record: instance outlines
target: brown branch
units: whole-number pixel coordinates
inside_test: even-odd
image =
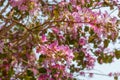
[[[95,72],[83,72],[83,74],[91,74],[92,73],[93,75],[108,76],[108,77],[111,77],[109,75],[106,74],[102,74],[102,73],[95,73]],[[74,77],[80,76],[80,74],[75,75]],[[81,76],[83,76],[81,75]]]
[[[15,23],[20,25],[23,26],[26,30],[30,30],[26,27],[27,26],[15,20],[10,18],[5,18],[4,16],[0,16],[5,20],[15,22]]]
[[[51,24],[56,22],[59,23],[63,22],[70,23],[82,23],[87,24],[91,24],[96,25],[94,23],[88,22],[79,22],[71,21],[67,21],[59,20],[61,21],[57,20],[59,21],[55,20],[57,21],[50,21],[52,22],[49,21],[37,26],[32,28],[32,29],[36,29],[40,27],[41,26],[43,26],[47,24]]]

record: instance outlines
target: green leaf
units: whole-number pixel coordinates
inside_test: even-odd
[[[44,68],[39,68],[41,69],[38,69],[40,73],[46,73],[48,71]]]
[[[97,59],[98,63],[101,64],[103,64],[101,62],[102,58],[100,55]]]
[[[120,57],[120,50],[115,50],[115,55],[118,60]]]
[[[87,31],[85,32],[89,31],[89,27],[87,26],[85,26],[84,31]]]
[[[23,79],[28,80],[33,80],[31,76],[25,76],[25,78]]]
[[[103,57],[103,62],[106,63],[111,63],[113,58],[114,57],[110,56],[107,55]]]
[[[114,80],[118,80],[118,76],[114,76]]]
[[[93,42],[95,38],[94,34],[93,36],[91,36],[89,37],[88,42]]]
[[[0,5],[0,7],[3,6],[4,0],[1,0]]]
[[[74,69],[75,65],[74,64],[70,66],[70,72],[73,73],[76,71]]]
[[[94,48],[97,48],[99,46],[96,44],[94,44]]]
[[[110,5],[110,10],[113,10],[114,8],[114,6],[112,5]]]
[[[45,55],[40,55],[39,58],[38,62],[39,60],[39,64],[40,63],[44,61],[46,57]]]
[[[59,11],[56,9],[54,9],[53,13],[56,19],[57,18],[59,17]]]
[[[108,63],[111,63],[113,61],[113,57],[112,56],[108,56]]]
[[[94,32],[91,28],[89,33],[91,34],[89,35],[92,35],[94,34]]]
[[[0,59],[2,59],[6,57],[8,55],[6,54],[0,54]]]
[[[27,70],[27,74],[28,76],[32,76],[33,74],[34,73],[30,70]]]
[[[68,10],[71,11],[72,11],[72,5],[70,3],[68,6]]]
[[[11,67],[8,72],[8,76],[10,77],[13,76],[13,75],[15,72]]]
[[[110,40],[106,39],[104,41],[104,48],[108,47],[108,46],[110,42]]]

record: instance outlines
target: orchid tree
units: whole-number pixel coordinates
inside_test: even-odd
[[[118,0],[0,0],[0,80],[76,80],[75,73],[79,73],[78,76],[87,74],[83,70],[90,70],[94,69],[95,63],[96,61],[100,64],[105,63],[112,63],[115,58],[120,59],[120,49],[109,49],[109,44],[115,43],[118,38],[119,40],[119,31],[120,1]],[[109,7],[111,11],[118,10],[118,17],[113,16],[107,11],[101,11],[100,8],[105,8]],[[116,80],[120,73],[111,73],[107,76],[114,76]],[[94,73],[89,73],[89,76],[92,77]]]

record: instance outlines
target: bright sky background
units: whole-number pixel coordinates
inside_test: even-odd
[[[107,74],[111,72],[120,72],[120,60],[116,60],[114,63],[108,64],[104,64],[100,65],[96,63],[95,69],[90,72],[94,72],[102,74]],[[77,80],[114,80],[114,77],[105,76],[97,75],[93,75],[93,77],[91,78],[87,76],[84,77],[80,76],[79,75],[79,79]],[[120,77],[117,79],[120,80]]]

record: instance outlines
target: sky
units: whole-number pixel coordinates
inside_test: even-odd
[[[115,62],[110,64],[103,64],[101,65],[96,63],[96,65],[94,69],[95,70],[90,71],[93,72],[102,74],[106,74],[106,75],[110,73],[111,72],[120,72],[120,60],[115,60]],[[84,77],[80,76],[79,75],[78,80],[114,80],[114,77],[105,76],[99,75],[92,75],[94,76],[90,78],[90,77],[86,76]],[[117,79],[120,80],[120,77]]]

